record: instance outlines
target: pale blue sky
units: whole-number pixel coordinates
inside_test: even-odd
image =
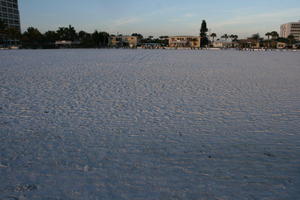
[[[300,20],[300,0],[253,0],[249,1],[245,0],[176,0],[19,0],[21,16],[22,29],[23,31],[29,26],[33,26],[38,28],[43,32],[49,30],[55,30],[60,26],[66,26],[71,24],[78,30],[84,30],[91,32],[96,29],[114,34],[118,32],[124,34],[130,34],[134,32],[142,33],[144,36],[155,35],[153,36],[168,35],[198,35],[202,19],[206,19],[209,29],[219,35],[226,33],[230,34],[235,33],[241,37],[245,37],[255,33],[259,33],[263,35],[266,32],[275,30],[279,31],[280,24],[288,22]]]

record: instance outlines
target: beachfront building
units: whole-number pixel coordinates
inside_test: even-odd
[[[112,47],[116,47],[118,48],[123,47],[136,48],[138,44],[138,37],[134,36],[125,36],[119,35],[121,36],[110,36],[109,42],[109,46]]]
[[[280,30],[280,35],[281,37],[286,38],[290,35],[293,35],[294,36],[296,40],[300,41],[300,21],[298,22],[293,22],[281,25]]]
[[[238,43],[234,41],[224,41],[218,40],[213,42],[212,43],[212,47],[215,48],[236,48],[238,47]]]
[[[19,31],[20,31],[20,18],[18,6],[18,0],[0,0],[0,20],[10,28],[14,28]]]
[[[263,40],[265,41],[261,41],[261,47],[266,48],[276,49],[280,49],[287,48],[288,46],[288,44],[286,42],[273,40]]]
[[[287,43],[283,42],[277,42],[276,44],[276,48],[279,49],[283,49],[287,47]]]
[[[169,37],[169,47],[176,48],[200,48],[200,37],[198,36],[171,36],[173,37]]]
[[[300,42],[298,43],[293,44],[293,48],[296,49],[300,49]]]
[[[244,39],[238,40],[238,44],[239,48],[245,49],[244,48],[248,49],[246,48],[253,49],[259,49],[261,47],[260,43],[261,42],[255,39],[247,38],[249,39]]]
[[[7,27],[8,28],[12,28],[18,31],[19,33],[21,30],[20,23],[20,19],[18,5],[18,0],[0,0],[0,21],[4,23]],[[18,43],[18,40],[15,40],[7,39],[7,34],[2,30],[1,29],[0,36],[0,46],[9,47],[7,46],[12,46]]]

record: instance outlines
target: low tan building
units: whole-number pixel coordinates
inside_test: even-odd
[[[239,49],[240,48],[247,48],[256,49],[260,48],[260,43],[259,41],[254,39],[248,38],[249,39],[244,39],[238,40]]]
[[[178,48],[178,47],[185,48],[200,48],[200,41],[201,41],[199,36],[171,36],[173,37],[169,37],[169,47]]]
[[[277,46],[276,44],[277,48],[278,49],[283,49],[287,47],[287,44],[283,42],[277,42]]]
[[[112,47],[123,47],[136,48],[138,44],[138,37],[134,36],[112,36],[110,37],[109,46]]]
[[[238,43],[237,42],[227,41],[215,41],[212,43],[212,47],[215,48],[234,48],[238,47]]]
[[[295,49],[300,49],[300,43],[296,43],[295,45],[294,43],[292,48]]]

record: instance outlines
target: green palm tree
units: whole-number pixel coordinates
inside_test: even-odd
[[[224,35],[220,37],[225,39],[225,41],[227,41],[229,37],[228,34],[224,34]]]
[[[238,35],[234,35],[234,41],[238,41],[236,40],[240,37]]]
[[[213,33],[210,35],[213,39],[213,43],[216,36],[217,38],[217,34],[216,33]]]
[[[264,35],[267,36],[268,40],[268,48],[270,48],[270,38],[272,35],[272,33],[270,32],[268,32]]]
[[[57,33],[58,35],[60,40],[65,40],[74,41],[78,38],[77,35],[75,28],[70,25],[67,27],[59,27],[58,31],[57,29]]]
[[[232,34],[228,37],[232,40],[235,38],[235,35]]]
[[[279,36],[278,32],[274,31],[271,32],[272,39],[277,39]]]

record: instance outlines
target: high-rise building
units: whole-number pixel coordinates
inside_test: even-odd
[[[300,41],[300,21],[298,22],[293,22],[281,25],[280,32],[280,36],[284,38],[286,38],[290,35],[293,35],[294,36],[296,40]]]
[[[20,18],[18,6],[18,0],[0,0],[0,20],[4,22],[9,28],[14,28],[20,31],[21,31],[20,22]]]

